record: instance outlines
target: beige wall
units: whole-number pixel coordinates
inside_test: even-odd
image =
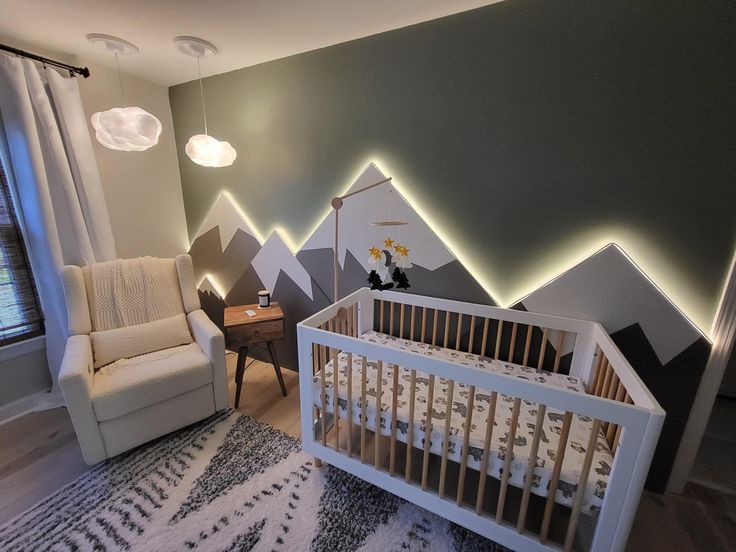
[[[123,105],[115,69],[89,63],[72,55],[48,50],[0,35],[0,42],[69,63],[89,66],[92,77],[87,79],[78,78],[81,96],[91,134],[119,257],[123,258],[148,255],[157,256],[172,256],[189,250],[177,156],[167,87],[122,73],[127,105],[136,105],[147,110],[159,118],[163,127],[159,143],[145,152],[123,152],[110,150],[100,145],[94,138],[94,131],[89,122],[92,113]],[[124,72],[125,58],[121,58],[121,65]]]
[[[148,255],[166,257],[188,251],[187,234],[174,133],[167,88],[139,78],[123,75],[123,84],[127,105],[136,105],[148,111],[160,119],[163,128],[158,144],[145,152],[124,152],[107,149],[93,138],[93,143],[112,225],[118,256],[124,258]],[[92,113],[121,105],[122,101],[116,71],[103,66],[88,64],[93,77],[79,80],[80,91],[88,120]]]
[[[136,105],[151,112],[161,120],[163,128],[159,144],[145,152],[119,152],[104,148],[93,138],[95,152],[119,257],[151,256],[172,256],[189,250],[172,119],[167,88],[138,78],[122,75],[128,105]],[[19,355],[0,353],[0,423],[3,416],[3,407],[48,388],[50,382],[45,355],[45,349],[41,347],[30,352],[22,351]],[[79,78],[80,91],[88,122],[92,113],[122,105],[117,76],[113,69],[87,63],[70,55],[50,51],[0,35],[0,42],[73,64],[88,65],[92,74],[90,79]]]

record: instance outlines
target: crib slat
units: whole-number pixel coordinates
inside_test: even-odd
[[[312,343],[312,355],[313,367],[312,365],[313,372],[313,376],[316,376],[320,366],[319,361],[319,345],[316,343]]]
[[[361,442],[360,449],[361,462],[365,464],[366,462],[366,433],[367,411],[366,398],[367,376],[367,357],[361,355],[361,433],[360,440]]]
[[[428,467],[431,443],[432,423],[432,414],[434,395],[434,386],[435,376],[430,374],[428,384],[429,388],[428,391],[426,415],[425,422],[424,449],[421,486],[424,491],[427,487]]]
[[[415,309],[416,309],[415,305],[411,305],[410,322],[410,334],[409,339],[413,341],[415,340]]]
[[[458,482],[458,487],[456,499],[456,504],[461,507],[463,499],[468,452],[470,434],[472,427],[472,419],[474,406],[475,386],[469,386],[468,390],[469,392],[466,408],[467,415],[464,424],[464,430],[463,441]]]
[[[539,445],[543,429],[544,418],[546,413],[546,405],[540,404],[538,410],[535,422],[535,428],[531,447],[529,455],[529,460],[524,482],[524,486],[517,524],[517,529],[520,534],[524,531],[532,485],[534,480],[534,472],[538,458],[538,453]]]
[[[560,331],[558,340],[556,353],[554,365],[553,370],[554,373],[558,373],[561,357],[562,349],[566,335],[566,331]]]
[[[552,476],[550,482],[539,539],[542,544],[547,544],[549,528],[555,503],[555,499],[566,448],[573,414],[566,410],[564,417],[559,440]]]
[[[484,318],[483,331],[481,346],[480,355],[482,356],[486,356],[486,351],[488,336],[489,322],[491,321],[487,318]]]
[[[564,550],[567,552],[571,551],[575,538],[575,532],[579,518],[583,502],[594,453],[600,428],[600,421],[594,418],[591,430],[587,448],[580,474],[577,488],[575,492],[575,497],[568,525],[564,546]]]
[[[601,352],[602,358],[600,370],[600,376],[596,384],[593,394],[596,396],[600,397],[603,387],[605,379],[609,369],[608,364],[608,360]]]
[[[599,397],[606,397],[609,391],[610,385],[614,375],[614,371],[610,363],[607,363],[607,368],[605,377],[602,389]]]
[[[499,360],[500,356],[500,351],[503,328],[504,321],[498,319],[498,326],[496,340],[494,358]]]
[[[434,312],[433,322],[432,339],[432,345],[436,345],[437,332],[438,320],[438,315],[439,311],[435,307]]]
[[[451,314],[453,314],[449,311],[446,311],[443,346],[445,348],[447,348],[449,343],[449,334]]]
[[[609,445],[612,446],[614,437],[618,430],[618,424],[614,424],[609,422],[608,421],[606,429],[606,439]],[[622,402],[625,392],[625,388],[622,382],[619,381],[614,399],[617,402]]]
[[[526,366],[528,365],[528,361],[530,349],[532,334],[533,326],[528,324],[527,329],[526,340],[522,365]]]
[[[421,333],[420,331],[421,336],[420,340],[423,344],[425,342],[426,334],[426,317],[427,309],[426,307],[422,307],[421,328]]]
[[[405,478],[407,482],[411,482],[411,465],[414,437],[415,398],[416,376],[416,370],[412,368],[411,372],[409,406],[409,413],[407,433],[407,450],[406,455]]]
[[[326,385],[326,381],[327,355],[324,346],[320,345],[319,347],[320,351],[320,357],[321,375],[320,379],[321,387],[321,402],[322,406],[321,425],[321,435],[322,445],[326,447],[326,422],[327,408]]]
[[[352,444],[353,422],[352,384],[353,375],[352,364],[353,360],[352,353],[348,351],[347,356],[347,423],[347,454],[349,458],[352,458]]]
[[[340,452],[339,437],[339,365],[338,360],[339,354],[339,350],[331,348],[333,360],[333,398],[334,420],[334,433],[335,441],[334,445],[335,451]]]
[[[312,363],[313,377],[316,376],[318,370],[319,364],[319,347],[316,343],[312,343]],[[321,420],[322,414],[320,410],[317,406],[313,406],[313,419],[315,424]]]
[[[617,391],[619,383],[620,383],[620,379],[616,373],[614,372],[612,377],[606,397],[610,400],[614,398]]]
[[[445,416],[444,439],[442,451],[440,473],[439,489],[438,493],[441,499],[444,496],[449,445],[452,413],[453,409],[454,380],[448,380],[447,397],[447,404],[445,412]]]
[[[597,395],[600,397],[606,396],[610,382],[614,373],[612,368],[609,362],[606,362],[606,369],[599,394]]]
[[[374,466],[376,469],[380,469],[380,443],[381,433],[380,426],[382,406],[382,374],[383,362],[379,360],[377,363],[376,397],[375,425],[374,438]]]
[[[619,425],[616,430],[615,435],[612,442],[610,447],[611,449],[612,454],[615,455],[617,449],[621,434],[622,430],[622,426]]]
[[[455,348],[458,352],[460,349],[462,333],[462,328],[463,314],[459,312],[458,316],[456,336],[456,346]]]
[[[390,452],[389,469],[390,474],[393,475],[395,471],[395,465],[397,433],[398,397],[399,373],[399,366],[394,363],[392,370],[392,383],[393,387],[392,394],[392,404],[391,411],[392,415],[391,430]]]
[[[475,329],[475,315],[471,315],[470,325],[470,329],[468,349],[468,353],[472,354],[473,350],[474,339]]]
[[[590,388],[590,392],[594,394],[600,380],[601,376],[601,368],[603,361],[604,356],[603,355],[602,350],[598,347],[596,354],[598,358],[597,359],[596,367],[594,373],[594,378],[592,384]]]
[[[490,449],[495,419],[495,415],[497,400],[497,392],[493,391],[491,394],[487,418],[486,419],[486,429],[483,448],[480,470],[477,496],[476,503],[476,514],[481,515],[482,508],[485,491],[485,483],[487,478],[487,474],[490,456]]]
[[[546,351],[548,336],[548,328],[544,328],[542,338],[537,366],[537,369],[542,369],[544,361],[544,358]]]
[[[379,331],[380,333],[384,333],[384,300],[380,300],[379,322]]]
[[[346,331],[346,332],[348,336],[352,336],[353,326],[353,315],[354,305],[350,305],[347,310]]]
[[[350,305],[348,308],[348,316],[346,322],[346,327],[347,335],[352,337],[353,333],[353,327],[354,305]]]
[[[614,372],[607,392],[605,398],[612,400],[614,399],[618,389],[620,383],[620,379],[616,373]],[[601,424],[604,432],[605,433],[609,430],[609,422],[605,422]]]
[[[405,304],[401,302],[400,306],[399,327],[398,337],[402,339],[403,339],[404,335],[404,330],[405,308]]]
[[[508,362],[513,362],[513,356],[514,356],[516,340],[518,328],[518,323],[514,322],[512,326],[512,331],[510,344],[508,358]]]
[[[394,336],[395,335],[394,330],[394,302],[389,302],[389,329],[388,334],[392,336]]]
[[[496,514],[496,519],[497,523],[501,523],[503,519],[504,508],[510,474],[510,470],[514,447],[521,401],[521,398],[515,398],[512,410],[510,425],[504,458],[503,470]]]

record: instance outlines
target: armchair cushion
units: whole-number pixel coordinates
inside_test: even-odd
[[[181,314],[175,316],[141,324],[103,331],[92,332],[91,337],[94,354],[94,365],[96,369],[121,359],[128,359],[156,351],[191,343],[192,339],[185,315]]]
[[[98,421],[110,420],[212,383],[213,373],[211,363],[196,343],[149,353],[129,359],[122,359],[103,368],[94,374],[92,394],[92,405]]]

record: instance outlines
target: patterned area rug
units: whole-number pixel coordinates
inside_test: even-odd
[[[300,441],[246,416],[228,411],[103,463],[0,528],[0,548],[3,552],[52,550],[197,551],[284,551],[423,550],[500,551],[508,550],[333,467],[314,468],[311,457],[300,451]]]

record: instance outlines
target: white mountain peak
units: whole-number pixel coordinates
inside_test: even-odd
[[[665,364],[703,335],[697,327],[677,308],[620,247],[615,244],[610,244],[527,296],[520,301],[529,311],[599,321],[610,334],[638,322],[661,363]]]
[[[209,292],[224,300],[224,295],[217,284],[214,283],[214,280],[211,275],[207,274],[202,280],[198,286],[198,290],[204,292]]]
[[[309,274],[295,256],[279,233],[274,231],[269,236],[251,263],[259,277],[268,290],[273,293],[280,272],[282,269],[309,298],[313,300],[312,280]]]
[[[238,229],[239,229],[254,237],[259,243],[263,243],[262,238],[245,214],[237,205],[232,197],[226,192],[222,192],[218,197],[215,203],[208,213],[204,223],[197,234],[197,238],[215,227],[219,227],[219,233],[223,252],[232,239]]]
[[[340,212],[339,245],[339,263],[344,266],[346,250],[350,250],[365,270],[370,271],[369,249],[374,246],[384,249],[384,240],[390,239],[408,247],[409,261],[430,270],[434,270],[456,259],[453,254],[392,183],[387,183],[346,199]],[[334,211],[331,211],[304,244],[301,249],[306,250],[334,248]],[[351,186],[346,193],[357,190],[387,177],[371,162]],[[378,220],[390,220],[402,220],[408,224],[401,226],[376,226],[372,224]]]

